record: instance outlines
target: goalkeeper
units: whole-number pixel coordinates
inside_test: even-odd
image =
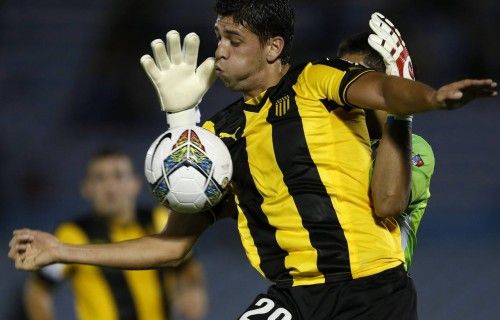
[[[412,256],[417,242],[416,234],[430,197],[430,181],[434,170],[435,160],[431,146],[421,137],[412,133],[412,116],[400,116],[387,113],[383,111],[366,109],[368,131],[372,142],[374,161],[373,176],[371,190],[374,207],[377,216],[386,217],[395,217],[401,231],[401,243],[405,256],[405,266],[407,270],[411,266]],[[373,13],[369,23],[373,33],[365,32],[350,37],[342,41],[338,49],[339,57],[394,76],[415,80],[415,74],[409,53],[400,33],[389,20],[379,13]]]

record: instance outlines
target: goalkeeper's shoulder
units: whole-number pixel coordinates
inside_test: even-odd
[[[413,170],[418,170],[423,172],[426,176],[431,177],[434,171],[435,163],[435,158],[433,150],[430,144],[422,137],[416,134],[412,134],[412,164]]]

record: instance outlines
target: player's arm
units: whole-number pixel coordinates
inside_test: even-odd
[[[31,276],[28,280],[25,286],[24,293],[24,304],[28,320],[50,320],[54,319],[53,302],[53,285],[34,276]]]
[[[181,262],[185,256],[191,249],[197,239],[201,234],[213,221],[212,215],[206,212],[201,214],[191,215],[172,213],[165,228],[161,233],[132,240],[108,244],[78,245],[63,244],[52,235],[45,232],[26,229],[15,230],[10,245],[9,257],[14,260],[17,269],[26,270],[36,270],[46,265],[54,263],[71,263],[84,264],[125,269],[148,269],[177,264]]]
[[[374,152],[375,158],[371,184],[371,193],[375,216],[385,218],[395,216],[403,212],[408,204],[411,186],[411,125],[409,121],[394,118],[393,116],[389,116],[382,130],[382,137],[377,148]]]
[[[411,191],[411,166],[412,116],[398,116],[378,110],[368,110],[367,115],[367,124],[369,124],[368,115],[372,114],[372,120],[371,127],[375,127],[381,131],[380,139],[377,146],[374,150],[374,165],[371,183],[371,195],[375,213],[378,217],[385,218],[398,215],[404,211],[408,204]],[[374,33],[369,36],[368,43],[382,58],[386,67],[386,74],[413,80],[416,80],[410,55],[402,36],[393,23],[379,13],[374,13],[371,17],[369,24]],[[377,132],[372,129],[370,133]]]
[[[377,72],[367,72],[361,76],[351,84],[347,90],[347,99],[350,105],[363,106],[363,108],[383,110],[388,112],[402,115],[422,112],[440,109],[453,109],[461,107],[472,100],[481,97],[489,97],[497,95],[496,87],[497,83],[490,79],[475,80],[469,79],[456,82],[446,85],[436,90],[425,84],[419,82],[388,75]]]
[[[196,320],[203,319],[207,313],[208,301],[205,277],[201,263],[194,257],[186,261],[176,272],[177,286],[174,299],[176,308],[183,317],[188,320]]]

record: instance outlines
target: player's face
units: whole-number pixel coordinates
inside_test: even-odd
[[[217,48],[215,53],[216,63],[216,74],[221,79],[225,86],[233,90],[243,92],[253,87],[259,80],[256,75],[266,66],[267,62],[264,48],[257,35],[242,25],[234,22],[233,17],[223,17],[219,16],[216,21],[215,26],[215,31],[218,41]]]
[[[132,163],[127,157],[121,156],[113,156],[92,161],[89,165],[87,173],[82,189],[83,196],[92,203],[93,207],[97,214],[105,216],[117,216],[135,208],[136,199],[140,190],[140,182],[133,170]]]

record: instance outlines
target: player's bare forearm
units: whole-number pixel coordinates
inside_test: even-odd
[[[16,230],[10,243],[9,257],[14,260],[17,269],[26,270],[36,270],[46,265],[58,262],[63,263],[74,263],[128,269],[150,269],[179,263],[190,250],[196,240],[212,221],[211,216],[207,213],[191,215],[172,213],[164,230],[161,234],[143,237],[138,239],[109,244],[79,245],[62,244],[53,236],[49,233],[27,229]]]
[[[497,83],[490,79],[474,80],[469,79],[456,82],[446,85],[436,90],[425,84],[420,82],[387,75],[377,72],[370,72],[363,75],[350,86],[347,94],[347,98],[350,103],[364,108],[383,110],[391,113],[403,115],[441,109],[453,109],[461,107],[470,101],[482,97],[489,97],[498,95],[496,89]]]
[[[211,221],[209,215],[204,213],[193,215],[180,214],[172,212],[169,217],[166,227],[161,234],[153,235],[137,239],[110,244],[88,245],[83,246],[65,245],[61,248],[59,262],[87,264],[124,269],[151,269],[166,266],[179,264],[190,250],[198,237],[209,225]]]
[[[384,218],[397,215],[404,211],[408,203],[410,193],[411,183],[411,128],[406,121],[392,121],[394,122],[384,124],[382,137],[376,150],[375,157],[375,163],[371,183],[371,193],[375,214],[379,217]]]
[[[106,244],[84,245],[73,245],[63,244],[58,251],[57,256],[57,262],[63,263],[80,264],[85,264],[123,269],[151,269],[178,264],[190,250],[197,237],[169,238],[160,235],[152,235],[141,238],[116,243]]]

